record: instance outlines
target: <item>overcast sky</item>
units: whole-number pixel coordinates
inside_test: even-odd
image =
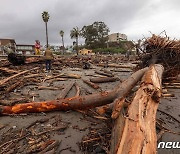
[[[52,45],[61,45],[61,38],[59,34],[60,29],[64,31],[64,37],[65,45],[70,45],[74,41],[70,39],[70,31],[72,28],[77,26],[81,28],[85,25],[91,24],[95,21],[103,21],[109,28],[111,33],[117,32],[126,34],[128,36],[128,40],[134,40],[141,39],[145,36],[150,36],[150,31],[153,33],[158,34],[164,30],[166,30],[168,36],[179,39],[180,29],[180,0],[0,0],[0,38],[14,38],[17,44],[33,44],[36,39],[40,40],[41,44],[44,45],[46,41],[45,38],[45,25],[40,14],[44,11],[48,11],[50,15],[50,19],[48,25],[49,43]],[[82,39],[80,42],[83,43]]]

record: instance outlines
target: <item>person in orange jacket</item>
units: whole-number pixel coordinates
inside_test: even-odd
[[[40,50],[41,46],[39,40],[36,40],[35,43],[35,53],[36,55],[40,55]]]

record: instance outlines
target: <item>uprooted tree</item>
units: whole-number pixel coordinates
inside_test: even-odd
[[[164,72],[163,77],[167,79],[171,79],[172,78],[177,77],[180,72],[180,41],[178,40],[170,40],[170,39],[165,33],[165,36],[164,37],[159,35],[152,34],[152,36],[143,40],[143,43],[137,47],[139,52],[139,58],[141,61],[141,62],[138,67],[138,69],[146,67],[156,63],[161,64],[163,65],[165,69]]]

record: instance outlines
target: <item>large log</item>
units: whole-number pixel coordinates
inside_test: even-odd
[[[161,93],[161,83],[162,75],[164,68],[160,65],[154,65],[149,68],[149,69],[145,74],[142,80],[142,82],[140,87],[136,93],[136,94],[132,102],[128,108],[127,115],[125,118],[121,113],[119,116],[115,121],[115,125],[114,126],[113,131],[116,131],[117,135],[113,132],[112,131],[111,150],[110,154],[111,153],[126,154],[139,154],[141,153],[152,154],[156,153],[157,142],[156,131],[156,114],[158,106],[160,101]],[[124,124],[124,125],[119,126],[119,123]],[[118,139],[116,138],[119,137]]]
[[[131,75],[128,79],[118,85],[117,87],[110,91],[101,92],[92,94],[90,95],[75,97],[63,99],[53,100],[52,101],[38,102],[27,103],[19,104],[12,106],[0,106],[0,114],[15,114],[19,113],[36,112],[46,112],[56,110],[68,110],[75,109],[73,110],[80,109],[85,109],[92,108],[104,105],[110,103],[111,103],[117,98],[125,95],[134,87],[136,83],[140,80],[144,73],[148,68],[147,68],[140,70]]]

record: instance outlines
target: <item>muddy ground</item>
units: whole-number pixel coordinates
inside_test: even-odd
[[[108,115],[106,115],[95,117],[96,113],[93,111],[88,111],[88,115],[82,111],[69,111],[65,112],[61,111],[57,111],[46,113],[32,113],[26,114],[5,116],[1,116],[0,121],[0,149],[3,143],[8,143],[2,149],[1,153],[8,153],[7,149],[17,149],[8,152],[11,153],[38,153],[38,147],[33,147],[33,145],[38,145],[34,142],[40,138],[44,141],[59,141],[55,147],[50,150],[51,153],[55,153],[68,154],[75,153],[79,154],[84,153],[106,153],[106,147],[99,144],[103,138],[97,139],[97,144],[94,149],[90,152],[86,152],[82,150],[82,137],[88,135],[92,130],[96,131],[100,130],[103,131],[108,129],[107,123]],[[180,113],[180,89],[168,89],[169,93],[175,94],[175,98],[162,98],[157,116],[160,122],[163,122],[163,126],[169,129],[172,132],[165,132],[162,136],[159,141],[180,141],[180,135],[175,134],[175,132],[180,132]],[[57,95],[61,93],[61,90],[38,90],[36,85],[27,85],[22,88],[18,88],[9,94],[9,97],[13,98],[17,97],[21,97],[29,94],[33,95],[32,100],[36,102],[41,101],[52,100],[56,99]],[[101,88],[97,90],[90,87],[86,84],[80,79],[69,79],[66,81],[55,81],[51,83],[51,87],[65,87],[70,82],[77,82],[80,88],[81,95],[86,95],[90,93],[95,93],[99,91],[111,90],[120,83],[120,81],[105,83],[98,84]],[[82,68],[77,68],[63,67],[59,70],[59,73],[71,73],[78,74],[84,79],[88,79],[92,77],[96,77],[100,76],[93,71],[102,69],[102,67],[98,67],[93,65],[91,69],[86,70]],[[116,77],[123,81],[133,73],[130,69],[124,69],[130,72],[119,72],[123,69],[117,68],[106,68],[106,70],[112,71]],[[158,149],[158,154],[170,154],[168,153],[176,154],[180,154],[180,149]],[[18,135],[19,138],[23,136],[25,132],[24,129],[28,127],[31,135],[17,141],[12,139],[12,136]],[[76,91],[74,86],[69,93],[67,97],[74,96]],[[46,81],[39,84],[38,86],[49,86],[49,82]],[[47,133],[45,133],[39,138],[37,134],[48,130],[52,130]],[[53,71],[58,71],[53,69],[51,73],[47,74],[44,72],[41,73],[44,75],[52,76]],[[171,115],[178,120],[177,121],[168,115],[164,114],[163,112],[167,113]],[[62,127],[62,129],[54,130],[52,129],[58,127]],[[34,125],[30,126],[35,121]],[[99,118],[97,117],[105,117],[103,118]],[[43,68],[45,67],[43,63]],[[8,141],[13,141],[13,143]],[[27,146],[23,146],[26,144]]]

